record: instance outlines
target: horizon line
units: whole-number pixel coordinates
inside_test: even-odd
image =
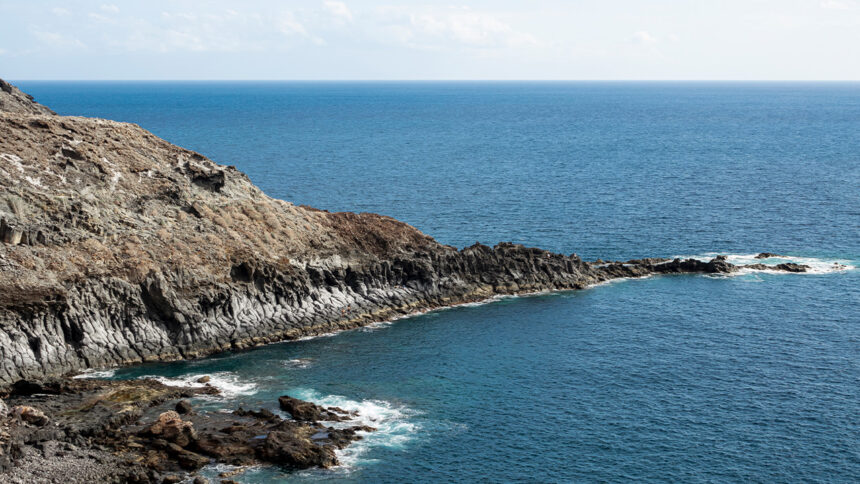
[[[10,81],[17,82],[318,82],[322,83],[345,82],[419,82],[423,83],[442,82],[496,82],[500,83],[527,82],[539,83],[544,82],[640,82],[684,82],[695,83],[714,82],[737,83],[743,82],[754,83],[859,83],[860,79],[596,79],[455,79],[362,79],[224,79],[137,79],[127,78],[105,79],[64,79],[4,78]]]

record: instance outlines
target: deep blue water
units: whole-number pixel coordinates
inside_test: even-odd
[[[730,253],[740,260],[764,249],[814,264],[816,274],[787,275],[756,272],[721,278],[682,276],[619,282],[578,292],[511,299],[435,312],[363,330],[200,360],[119,370],[115,377],[154,375],[181,380],[208,373],[230,392],[223,399],[198,402],[212,409],[241,403],[272,408],[281,393],[358,409],[381,430],[344,453],[342,469],[293,473],[261,468],[244,474],[247,482],[337,480],[371,482],[465,481],[614,482],[633,480],[687,482],[857,482],[860,469],[860,270],[830,271],[833,261],[860,266],[860,84],[682,83],[18,83],[60,113],[103,117],[137,123],[167,139],[243,170],[270,195],[331,210],[376,211],[407,221],[443,242],[459,246],[511,240],[595,259]]]

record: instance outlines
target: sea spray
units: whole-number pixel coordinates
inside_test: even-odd
[[[744,267],[733,273],[718,274],[719,277],[731,277],[753,273],[794,274],[825,274],[855,270],[859,262],[840,258],[824,258],[797,256],[777,255],[771,257],[759,258],[757,254],[725,254],[710,252],[704,254],[689,256],[675,256],[674,258],[686,259],[690,258],[706,262],[720,255],[726,256],[726,262],[739,266],[755,264],[763,264],[770,267],[763,269]],[[776,265],[785,263],[793,263],[810,267],[804,272],[796,273],[777,270]]]
[[[190,374],[177,377],[169,377],[154,375],[144,375],[137,378],[140,379],[153,379],[166,385],[192,387],[198,388],[208,385],[218,388],[221,392],[220,398],[232,399],[241,396],[246,396],[255,394],[258,389],[258,383],[244,380],[238,375],[232,372],[215,372],[207,374]],[[206,383],[199,381],[208,375],[209,379]],[[199,398],[213,398],[210,396],[202,396]]]
[[[338,407],[356,415],[352,420],[341,422],[325,422],[328,426],[339,428],[360,425],[376,428],[375,432],[359,432],[364,438],[346,448],[337,451],[337,455],[342,467],[346,470],[359,465],[374,462],[372,459],[366,459],[362,457],[375,447],[385,447],[391,449],[401,449],[416,436],[420,429],[420,425],[412,420],[419,413],[404,406],[381,400],[354,400],[338,395],[325,395],[315,390],[307,388],[297,388],[287,392],[290,396],[328,407]]]

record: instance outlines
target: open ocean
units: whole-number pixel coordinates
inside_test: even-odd
[[[124,379],[154,374],[168,381],[189,381],[204,373],[228,391],[221,397],[195,402],[205,408],[275,407],[280,394],[358,410],[378,431],[340,453],[339,469],[292,472],[255,467],[236,479],[245,482],[627,482],[859,482],[860,471],[860,83],[333,83],[112,83],[20,81],[18,86],[61,114],[101,117],[136,123],[170,141],[241,169],[270,196],[334,211],[372,211],[396,217],[454,246],[512,241],[593,259],[726,254],[741,262],[764,250],[814,266],[810,274],[779,274],[749,271],[729,277],[669,276],[616,282],[576,292],[504,299],[438,311],[349,332],[193,361],[150,365],[93,374]],[[834,262],[848,265],[848,270],[834,270]]]

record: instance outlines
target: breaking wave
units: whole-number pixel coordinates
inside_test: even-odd
[[[312,365],[313,359],[309,358],[297,358],[288,360],[283,363],[285,367],[292,369],[304,369],[309,367]]]
[[[112,377],[116,374],[116,369],[100,370],[93,370],[89,369],[91,370],[86,370],[79,374],[72,377],[74,379],[107,379]]]
[[[843,272],[856,269],[857,261],[836,258],[832,259],[811,257],[787,256],[782,255],[766,258],[756,258],[757,254],[735,254],[705,253],[700,255],[688,256],[674,256],[683,259],[691,258],[707,262],[719,255],[725,255],[729,263],[736,265],[762,264],[774,267],[779,264],[786,263],[792,263],[809,266],[807,272],[797,274],[825,274],[837,272]],[[755,273],[775,273],[786,274],[786,272],[773,269],[762,269],[744,268],[736,272],[728,275],[741,275]]]
[[[191,374],[173,378],[154,375],[147,375],[141,376],[137,379],[153,379],[166,385],[192,387],[203,387],[208,384],[219,389],[221,393],[220,397],[233,398],[240,396],[255,394],[258,390],[258,384],[241,378],[239,375],[231,372],[216,372],[212,373]],[[207,375],[210,379],[207,383],[202,383],[198,381]]]
[[[337,450],[336,454],[341,465],[337,470],[347,472],[358,464],[374,462],[373,458],[364,460],[363,456],[373,449],[381,447],[392,449],[400,449],[415,437],[420,428],[419,424],[414,422],[412,418],[418,413],[406,407],[381,400],[366,400],[358,401],[335,395],[324,395],[316,390],[299,388],[289,392],[290,396],[328,407],[339,407],[350,412],[357,412],[357,416],[347,422],[325,422],[332,427],[349,427],[359,425],[364,425],[376,428],[376,432],[359,432],[363,439],[355,442],[346,448]]]

